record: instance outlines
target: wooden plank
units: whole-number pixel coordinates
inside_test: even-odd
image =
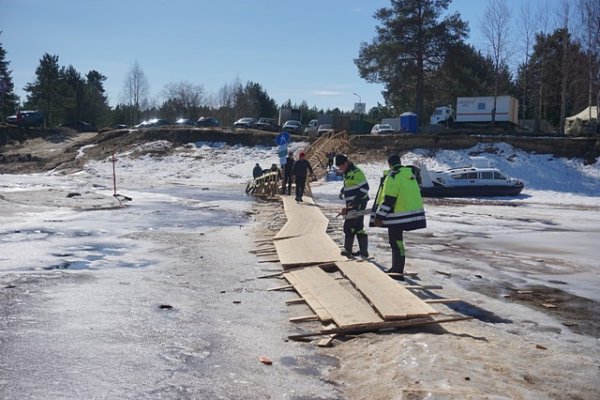
[[[274,278],[276,277],[280,277],[282,276],[282,272],[276,272],[278,273],[273,273],[265,275],[259,276],[258,275],[257,279]]]
[[[320,340],[317,342],[317,346],[322,347],[328,347],[332,346],[332,343],[335,338],[338,335],[332,334],[325,338],[324,338]]]
[[[320,232],[293,238],[289,238],[276,241],[275,245],[279,259],[284,268],[305,265],[321,264],[346,260],[347,258],[340,255],[340,249],[325,232]]]
[[[428,305],[407,289],[389,277],[382,271],[374,265],[369,263],[358,263],[354,261],[337,262],[336,264],[342,274],[348,278],[352,283],[367,299],[385,320],[404,319],[438,314],[440,313]]]
[[[288,282],[294,286],[294,288],[298,293],[306,302],[309,307],[318,317],[322,322],[329,322],[333,320],[330,315],[327,311],[307,289],[303,286],[301,282],[289,273],[285,273],[284,277]]]
[[[336,334],[339,336],[351,334],[358,334],[378,331],[382,329],[395,329],[408,328],[432,324],[437,324],[462,321],[473,319],[473,317],[451,317],[437,320],[430,318],[420,318],[397,321],[386,321],[381,323],[355,327],[324,329],[318,332],[289,335],[288,338],[292,340],[301,340],[309,337],[324,336],[332,334]]]
[[[305,302],[307,301],[303,298],[298,298],[296,299],[292,299],[288,300],[287,299],[285,303],[288,305],[303,304],[307,303]]]
[[[302,236],[307,234],[325,232],[329,222],[327,218],[322,213],[310,197],[303,197],[304,202],[298,203],[290,196],[281,196],[284,205],[284,209],[287,217],[287,221],[275,236],[276,240],[286,238]]]
[[[418,273],[414,272],[395,273],[391,272],[386,272],[387,275],[391,277],[395,277],[406,276],[411,277],[418,276]],[[377,265],[376,263],[373,264]]]
[[[267,291],[274,291],[290,289],[294,288],[294,286],[292,285],[287,285],[283,286],[275,287],[267,289]]]
[[[425,299],[424,302],[428,304],[443,304],[448,303],[459,302],[463,301],[461,299],[453,298],[442,298],[438,299]]]
[[[404,285],[406,286],[402,286],[407,289],[420,290],[427,290],[442,289],[444,288],[440,285]]]
[[[308,315],[304,316],[301,316],[289,318],[289,321],[292,322],[299,322],[314,321],[318,320],[318,316],[314,315]]]
[[[382,322],[382,320],[366,302],[362,302],[349,292],[327,273],[319,267],[309,267],[292,271],[288,273],[298,279],[328,312],[335,323],[340,327],[344,327]]]
[[[257,262],[262,263],[276,263],[280,261],[279,259],[268,259],[266,260],[260,260]]]

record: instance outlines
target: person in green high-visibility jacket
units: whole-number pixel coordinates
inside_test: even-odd
[[[346,204],[341,213],[345,215],[349,211],[360,211],[365,210],[369,199],[369,185],[364,173],[344,155],[340,154],[335,157],[336,168],[344,174],[344,183],[340,193],[340,199],[344,199]],[[341,254],[347,256],[357,256],[368,257],[368,237],[364,227],[364,216],[361,215],[355,218],[346,218],[343,229],[345,234],[344,249]],[[357,239],[359,247],[359,251],[353,254],[352,250],[355,236]]]
[[[408,166],[402,166],[400,156],[393,155],[388,158],[390,170],[386,175],[376,201],[377,207],[373,224],[375,226],[388,228],[389,242],[392,252],[392,268],[387,272],[404,273],[405,259],[406,255],[402,232],[425,228],[426,224],[425,212],[418,182],[413,169]],[[405,280],[401,275],[400,279]]]

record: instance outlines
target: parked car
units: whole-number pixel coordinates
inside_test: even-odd
[[[196,125],[200,127],[217,127],[221,125],[219,120],[217,118],[213,117],[202,117],[197,120],[197,121]]]
[[[175,121],[176,126],[177,125],[183,125],[192,126],[196,126],[196,121],[192,120],[194,119],[184,118],[180,118]]]
[[[371,134],[391,134],[395,133],[394,129],[388,124],[378,124],[374,125],[371,131]]]
[[[257,122],[253,125],[254,128],[267,131],[271,131],[275,132],[279,131],[279,125],[278,125],[276,120],[272,118],[259,118]]]
[[[171,123],[170,121],[162,119],[152,118],[153,119],[146,120],[137,125],[133,126],[136,128],[143,128],[158,127],[166,125],[170,125]]]
[[[287,120],[282,127],[282,131],[285,131],[289,133],[302,134],[302,125],[300,121],[294,120]]]
[[[318,128],[317,132],[317,136],[322,136],[322,135],[335,132],[332,124],[321,124]]]
[[[317,135],[318,127],[318,120],[316,119],[314,119],[309,121],[308,125],[304,130],[304,134],[308,136],[313,136]]]
[[[44,125],[44,117],[42,113],[38,111],[19,111],[16,115],[16,124],[20,126],[25,126],[27,127],[31,126],[35,126],[40,127]]]
[[[236,128],[250,128],[256,123],[256,119],[255,118],[247,117],[243,117],[245,118],[241,118],[234,122],[233,126]]]
[[[10,124],[16,124],[17,120],[17,115],[11,115],[6,117],[5,121]]]

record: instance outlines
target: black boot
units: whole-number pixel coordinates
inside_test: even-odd
[[[353,256],[352,251],[354,239],[354,235],[346,235],[345,238],[344,244],[344,248],[341,252],[341,255],[348,257],[352,257]]]
[[[387,272],[390,273],[394,273],[403,274],[404,272],[405,258],[406,257],[402,256],[401,257],[393,258],[392,261],[392,268]],[[401,275],[393,278],[398,280],[403,281],[405,280],[403,275]]]
[[[359,255],[366,258],[369,257],[368,248],[368,236],[365,234],[361,235],[357,235],[357,237],[359,248],[359,252],[353,253],[355,256],[359,256]]]

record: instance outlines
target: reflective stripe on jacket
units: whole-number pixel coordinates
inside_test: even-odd
[[[346,207],[352,207],[357,208],[359,204],[363,203],[366,205],[369,199],[368,193],[369,191],[369,187],[368,182],[363,172],[358,168],[354,164],[350,163],[348,168],[344,174],[344,185],[341,191],[342,194],[346,203]]]
[[[376,214],[377,218],[381,218],[385,226],[394,226],[408,231],[426,227],[426,218],[419,186],[411,168],[395,165],[390,171],[385,179],[381,195],[377,200],[379,204]]]

